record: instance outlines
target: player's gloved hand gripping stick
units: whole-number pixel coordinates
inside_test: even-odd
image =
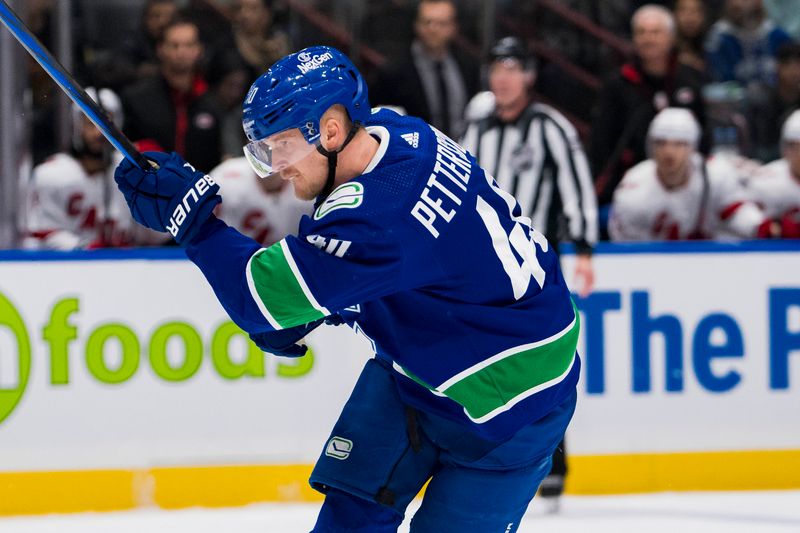
[[[135,220],[144,226],[160,232],[169,232],[180,245],[188,244],[197,233],[203,222],[210,217],[214,208],[222,200],[218,193],[219,187],[210,176],[196,170],[177,153],[168,154],[156,152],[146,152],[148,159],[156,162],[159,168],[145,170],[127,160],[122,161],[116,169],[114,177],[117,184],[124,196]]]

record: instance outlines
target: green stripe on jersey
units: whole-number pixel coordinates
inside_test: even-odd
[[[437,388],[437,390],[463,406],[466,413],[474,422],[482,423],[508,410],[521,401],[537,393],[561,382],[568,374],[574,363],[580,327],[579,318],[576,310],[575,319],[567,328],[547,339],[534,343],[513,348],[492,357],[481,363],[462,372]]]
[[[248,265],[248,278],[251,292],[268,320],[277,330],[305,324],[324,317],[328,312],[315,301],[298,269],[284,240],[258,252],[252,257]]]

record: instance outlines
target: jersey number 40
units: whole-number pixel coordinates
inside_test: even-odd
[[[513,292],[515,300],[519,300],[527,291],[531,278],[535,279],[540,288],[544,288],[545,272],[541,266],[536,255],[535,244],[539,245],[543,252],[548,252],[548,243],[545,237],[533,227],[529,218],[521,216],[515,216],[513,212],[517,204],[513,196],[498,187],[491,176],[486,177],[492,189],[506,204],[508,208],[509,217],[515,222],[509,234],[504,228],[497,211],[478,194],[477,199],[477,210],[490,236],[494,250],[511,282]],[[515,256],[514,251],[521,258],[522,262]],[[530,234],[529,238],[526,233]]]

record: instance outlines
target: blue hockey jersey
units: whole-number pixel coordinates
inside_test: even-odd
[[[421,120],[377,108],[365,127],[381,145],[363,174],[337,187],[316,209],[312,216],[302,218],[298,235],[288,237],[266,249],[216,220],[187,250],[189,257],[200,267],[233,320],[251,334],[305,324],[330,314],[339,314],[371,340],[377,356],[392,364],[401,396],[410,406],[464,423],[486,438],[501,440],[548,413],[574,391],[581,366],[576,351],[579,322],[556,257],[548,243],[521,213],[513,197],[501,190],[462,147]]]

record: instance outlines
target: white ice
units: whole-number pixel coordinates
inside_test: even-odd
[[[761,533],[800,532],[800,491],[763,491],[765,492],[669,493],[638,495],[589,497],[563,497],[559,515],[546,515],[536,499],[519,528],[520,533],[743,533]],[[145,532],[194,533],[216,533],[230,531],[238,533],[307,533],[313,525],[319,505],[305,504],[267,504],[229,509],[194,509],[175,511],[151,509],[125,512],[5,518],[0,519],[0,533],[141,533]],[[409,532],[405,522],[399,532]],[[414,504],[409,514],[419,505]]]

